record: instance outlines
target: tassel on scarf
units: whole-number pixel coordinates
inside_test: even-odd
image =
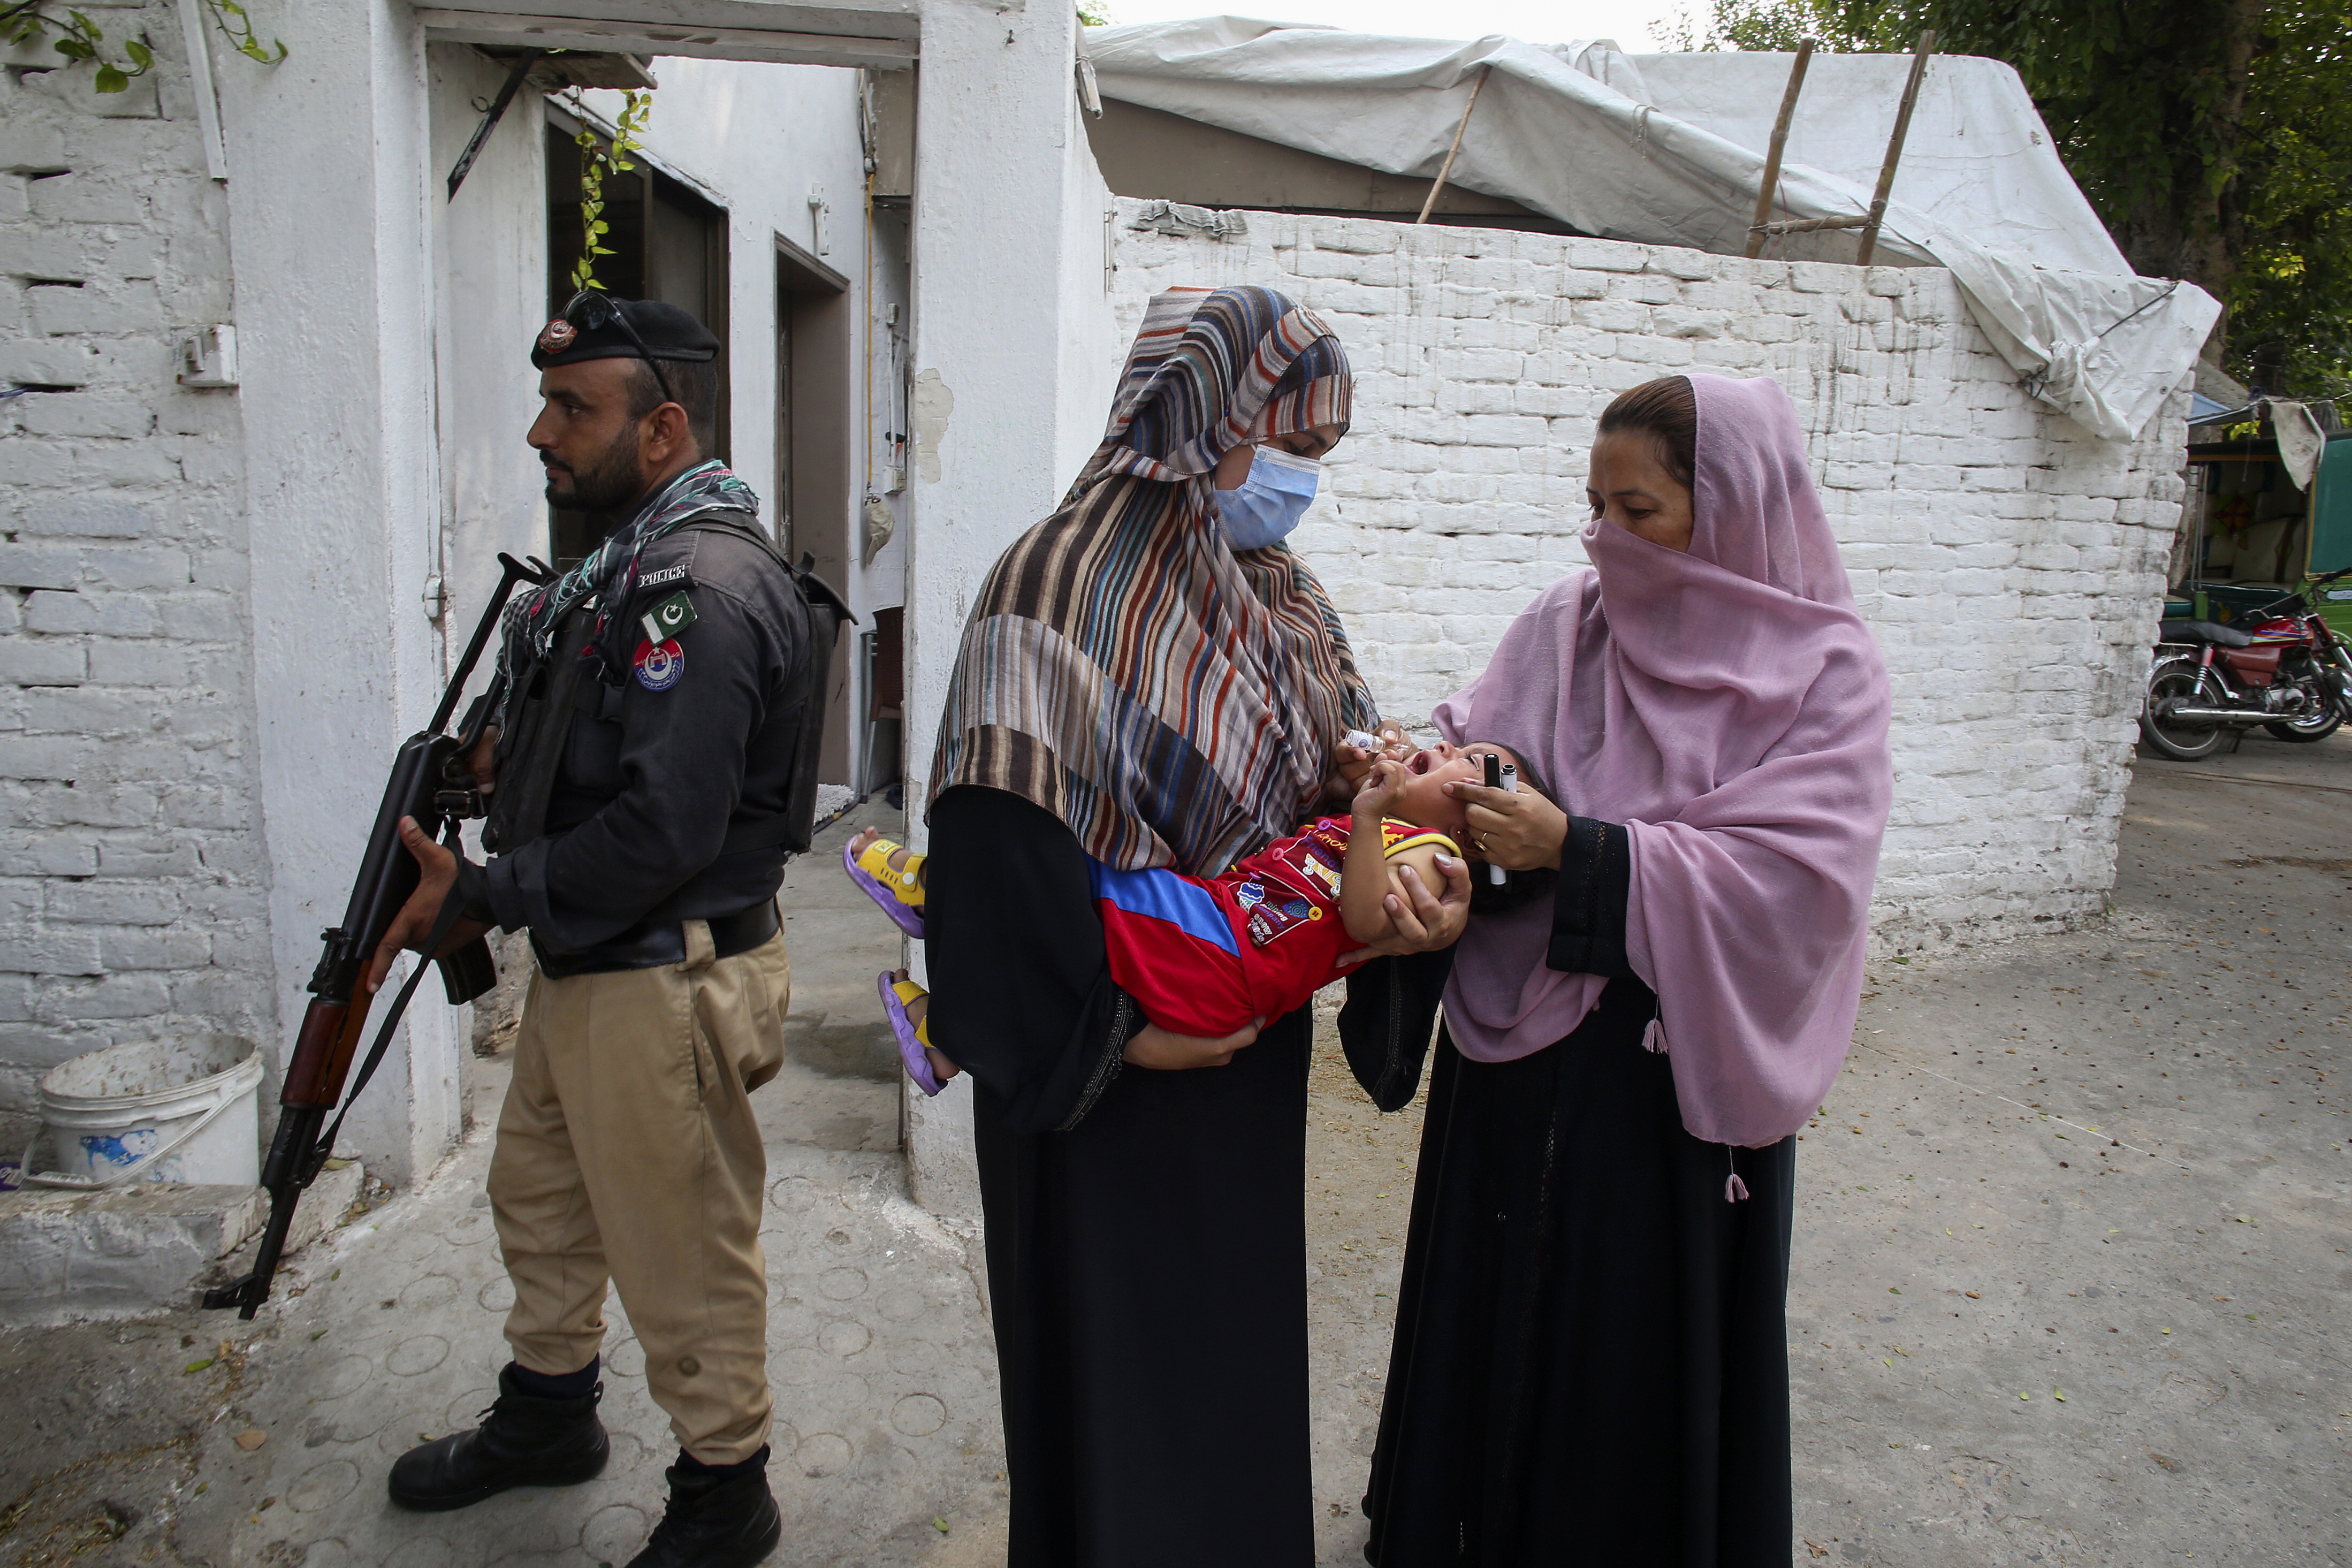
[[[1747,1200],[1749,1195],[1748,1190],[1741,1177],[1735,1172],[1727,1176],[1726,1185],[1726,1202],[1730,1203]]]
[[[1643,1048],[1654,1054],[1664,1054],[1667,1047],[1661,1019],[1654,1017],[1645,1027],[1642,1042]]]

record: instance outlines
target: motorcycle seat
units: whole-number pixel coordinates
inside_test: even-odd
[[[2159,636],[2161,641],[2175,643],[2208,643],[2223,647],[2244,647],[2252,646],[2253,639],[2246,633],[2209,620],[2192,619],[2165,619],[2160,622]]]

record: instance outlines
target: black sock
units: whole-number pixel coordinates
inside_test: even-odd
[[[703,1463],[681,1449],[678,1457],[677,1467],[694,1474],[721,1479],[732,1478],[751,1470],[764,1468],[770,1458],[770,1446],[764,1445],[755,1455],[731,1465],[717,1466]]]
[[[524,1367],[518,1363],[510,1363],[509,1369],[517,1390],[525,1395],[544,1399],[576,1399],[589,1396],[596,1386],[601,1366],[601,1357],[596,1357],[580,1370],[567,1374],[545,1374]]]

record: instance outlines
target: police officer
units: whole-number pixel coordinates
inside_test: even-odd
[[[677,307],[583,293],[536,341],[543,406],[528,436],[545,469],[549,501],[585,511],[609,530],[587,561],[520,601],[505,622],[494,713],[471,763],[488,806],[487,866],[462,861],[404,822],[423,881],[373,961],[373,990],[400,948],[423,942],[453,888],[464,911],[449,947],[488,928],[529,929],[536,960],[487,1186],[515,1299],[505,1327],[513,1355],[482,1426],[412,1448],[391,1468],[391,1500],[411,1510],[458,1509],[511,1487],[575,1484],[601,1472],[608,1448],[596,1412],[606,1280],[616,1286],[644,1353],[646,1383],[680,1443],[664,1519],[629,1568],[734,1568],[761,1562],[780,1541],[781,1519],[765,1478],[771,1405],[765,1373],[766,1280],[759,1232],[766,1163],[748,1095],[779,1070],[791,976],[774,900],[795,819],[804,845],[819,667],[833,630],[758,524],[755,496],[710,454],[718,399],[715,338]]]

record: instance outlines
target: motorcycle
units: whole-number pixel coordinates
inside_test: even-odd
[[[2323,740],[2352,717],[2352,650],[2299,592],[2291,592],[2239,617],[2236,626],[2202,619],[2164,619],[2151,658],[2140,731],[2151,749],[2173,760],[2194,761],[2215,753],[2237,732],[2258,725],[2283,741],[2309,743]],[[2314,587],[2352,574],[2350,567],[2311,579]]]

